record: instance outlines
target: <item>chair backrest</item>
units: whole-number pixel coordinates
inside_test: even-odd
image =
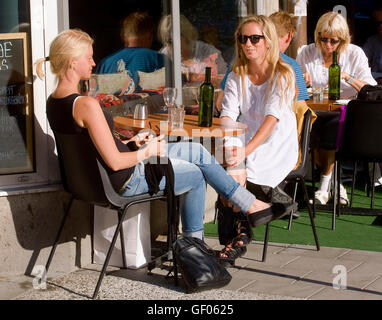
[[[340,157],[344,157],[355,160],[362,160],[372,162],[378,162],[382,161],[382,141],[381,137],[382,129],[382,101],[351,100],[347,106],[343,132],[342,141],[337,154]]]
[[[292,174],[303,176],[305,176],[307,171],[308,165],[309,142],[310,138],[310,134],[312,117],[312,113],[310,109],[309,109],[304,113],[304,118],[299,145],[300,150],[301,158],[299,166],[292,171]]]
[[[63,185],[66,191],[72,194],[77,199],[103,206],[108,205],[108,200],[105,194],[102,181],[97,163],[97,152],[88,136],[77,134],[63,134],[53,130],[55,137],[56,143],[60,167],[61,177]]]

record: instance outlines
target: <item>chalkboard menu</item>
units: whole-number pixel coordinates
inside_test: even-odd
[[[29,60],[29,49],[26,33],[8,33],[4,34],[0,34],[0,174],[9,174],[33,171],[33,116],[31,100],[32,85],[31,80]]]

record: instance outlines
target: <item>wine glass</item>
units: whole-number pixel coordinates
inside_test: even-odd
[[[177,93],[177,88],[170,87],[166,87],[163,92],[163,98],[166,105],[167,109],[174,106],[176,101]]]

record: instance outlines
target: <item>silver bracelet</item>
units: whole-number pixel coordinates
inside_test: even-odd
[[[351,74],[349,78],[346,82],[347,84],[351,85],[352,81],[353,83],[354,78],[353,74],[352,76]]]

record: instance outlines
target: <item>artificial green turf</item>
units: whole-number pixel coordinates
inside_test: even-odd
[[[382,252],[382,225],[372,224],[376,220],[376,216],[366,216],[350,215],[344,214],[336,218],[336,225],[335,230],[332,230],[332,211],[316,211],[315,222],[320,246],[355,249]],[[311,245],[315,246],[315,243],[307,209],[300,210],[301,217],[293,221],[291,230],[288,230],[288,219],[273,221],[270,226],[269,242]],[[370,207],[370,198],[367,197],[364,192],[356,189],[353,207]],[[205,235],[210,236],[217,237],[217,225],[212,222],[205,224]],[[265,234],[265,226],[261,226],[253,229],[254,236],[254,240],[263,241]],[[382,192],[376,192],[375,199],[374,208],[382,209]],[[347,187],[349,198],[350,201],[350,188]]]

